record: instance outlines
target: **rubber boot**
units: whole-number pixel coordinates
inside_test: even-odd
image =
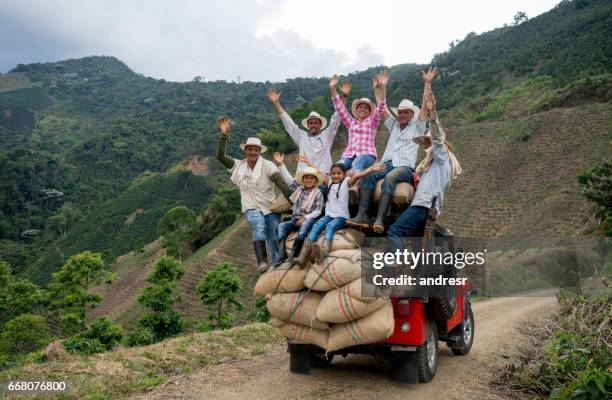
[[[357,215],[353,218],[347,221],[347,224],[351,226],[362,227],[368,227],[369,223],[368,214],[368,210],[373,196],[374,190],[361,187],[360,192],[358,211]]]
[[[266,245],[266,241],[262,240],[258,240],[253,242],[254,249],[257,261],[258,267],[258,272],[261,274],[267,271],[269,267],[267,256]]]
[[[321,265],[330,251],[332,246],[332,240],[324,240],[322,244],[319,246],[319,250],[315,255],[315,262],[320,265]]]
[[[283,264],[283,266],[291,267],[294,263],[294,259],[299,256],[304,243],[304,239],[302,239],[296,238],[293,244],[292,252]]]
[[[294,259],[294,263],[298,264],[300,266],[304,266],[305,264],[308,260],[313,247],[313,243],[310,239],[306,239],[298,256]]]
[[[377,212],[376,220],[373,226],[373,230],[377,233],[381,233],[385,231],[384,224],[384,219],[387,214],[389,210],[390,203],[393,196],[393,194],[389,193],[381,193],[381,196],[379,200]]]
[[[282,240],[280,240],[277,249],[277,256],[276,260],[273,261],[273,267],[275,267],[283,263],[288,257],[286,249],[286,239]]]

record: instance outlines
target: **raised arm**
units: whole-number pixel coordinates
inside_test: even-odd
[[[386,101],[386,87],[388,82],[389,76],[388,71],[383,71],[374,78],[373,83],[377,105],[375,109],[372,114],[372,124],[377,126],[381,120],[384,116],[387,110]]]
[[[375,96],[376,103],[378,104],[383,98],[379,89],[378,88],[379,75],[376,75],[372,80],[372,84]],[[388,107],[385,107],[383,114],[383,118],[386,122],[388,118],[392,117],[391,113],[389,112]]]
[[[331,95],[332,103],[336,112],[339,114],[342,121],[348,130],[353,120],[353,118],[349,113],[346,107],[345,102],[342,101],[338,95],[336,88],[338,84],[338,79],[337,75],[333,75],[330,81],[330,91]]]
[[[282,107],[280,103],[280,98],[281,92],[277,92],[274,88],[270,88],[266,91],[266,95],[272,104],[279,115],[283,114],[285,111]]]
[[[217,152],[217,158],[226,168],[231,169],[234,165],[236,161],[232,158],[227,156],[225,152],[228,138],[230,133],[231,120],[226,116],[222,116],[217,119],[217,125],[220,130],[221,134],[219,140]]]
[[[428,111],[427,106],[427,101],[428,97],[431,92],[432,82],[438,74],[437,68],[433,67],[429,67],[428,72],[422,71],[422,78],[424,83],[423,98],[422,106],[420,111],[419,118],[420,122],[425,122],[427,119],[427,115]]]
[[[436,102],[434,94],[430,91],[426,99],[426,105],[430,111],[429,114],[430,132],[432,144],[435,147],[440,147],[445,144],[446,139],[446,135],[437,117]]]
[[[349,186],[353,186],[358,180],[367,176],[375,172],[382,172],[386,170],[386,166],[384,164],[380,163],[376,163],[364,170],[357,172],[351,177],[350,178],[348,184]]]
[[[327,173],[323,172],[314,164],[304,155],[298,154],[296,154],[295,157],[296,161],[305,163],[306,164],[310,167],[316,169],[318,173],[320,173],[324,178],[322,183],[327,184],[328,180]]]

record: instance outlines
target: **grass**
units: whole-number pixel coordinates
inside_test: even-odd
[[[136,393],[141,393],[168,382],[180,374],[192,373],[200,368],[233,360],[244,360],[263,353],[269,346],[282,343],[283,339],[274,333],[271,327],[261,322],[242,326],[228,330],[191,334],[164,341],[153,345],[133,348],[119,348],[113,351],[87,357],[72,357],[67,361],[30,362],[11,369],[0,371],[0,382],[21,381],[61,380],[66,382],[69,392],[56,396],[60,399],[109,399],[124,398]],[[16,399],[20,396],[8,395],[6,399]]]

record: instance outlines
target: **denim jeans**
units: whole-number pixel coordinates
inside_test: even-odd
[[[304,240],[308,234],[315,223],[316,219],[305,220],[299,228],[296,224],[298,218],[292,217],[290,220],[283,222],[278,225],[278,237],[280,241],[285,240],[289,234],[294,231],[298,231],[298,239]]]
[[[343,158],[338,162],[343,164],[347,172],[352,167],[355,171],[362,171],[369,167],[369,166],[373,165],[376,160],[374,156],[367,154],[363,154],[357,157],[349,158]]]
[[[325,240],[333,240],[334,233],[344,227],[346,223],[346,218],[342,217],[331,217],[326,215],[317,221],[312,228],[310,232],[309,239],[312,241],[316,241],[323,230],[325,230]]]
[[[376,172],[369,175],[362,183],[362,187],[373,190],[376,188],[377,181],[384,178],[383,184],[381,189],[382,193],[388,193],[393,194],[398,183],[403,182],[411,183],[413,179],[412,173],[415,171],[410,167],[402,166],[393,168],[391,161],[385,161],[386,171],[382,172]]]
[[[265,216],[262,211],[255,209],[249,209],[245,214],[248,221],[252,228],[252,241],[266,240],[268,244],[270,260],[275,260],[277,255],[277,243],[278,239],[277,232],[280,220],[280,216],[275,213],[271,213]]]
[[[387,236],[389,244],[389,251],[393,252],[397,249],[403,249],[404,245],[404,238],[411,237],[419,237],[423,236],[425,225],[429,210],[427,207],[417,206],[409,206],[390,227]]]

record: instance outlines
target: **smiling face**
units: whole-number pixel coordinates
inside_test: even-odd
[[[409,109],[398,109],[397,114],[398,114],[397,119],[397,121],[401,124],[408,124],[413,119],[414,115],[414,114],[413,110]]]
[[[253,146],[251,145],[245,147],[245,153],[247,161],[253,163],[257,161],[260,156],[261,152],[261,148],[257,146]]]
[[[345,171],[339,166],[334,166],[331,168],[330,175],[331,179],[333,183],[340,183],[345,176]]]
[[[309,133],[314,134],[319,133],[320,129],[321,131],[322,124],[321,120],[318,118],[311,118],[307,120],[308,130],[309,128]]]
[[[305,188],[309,189],[315,187],[318,182],[318,180],[315,176],[311,175],[304,175],[302,178],[302,184],[303,184]]]
[[[368,117],[371,113],[371,109],[369,105],[366,103],[361,103],[357,105],[356,110],[357,116],[355,116],[359,119],[364,119]]]

